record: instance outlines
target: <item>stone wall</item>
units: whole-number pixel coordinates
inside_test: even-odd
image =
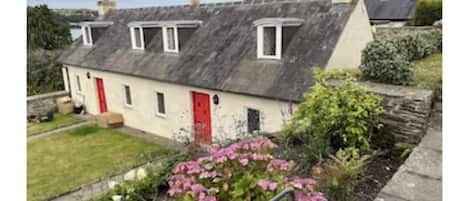
[[[396,142],[404,142],[413,144],[417,144],[425,134],[427,129],[430,113],[431,113],[433,92],[429,90],[418,89],[414,88],[390,85],[380,84],[368,82],[362,82],[361,84],[367,88],[371,92],[381,96],[383,99],[382,104],[385,110],[384,116],[383,117],[384,129],[395,137]]]
[[[27,113],[29,117],[29,115],[38,114],[42,114],[47,112],[55,107],[56,107],[56,99],[61,97],[68,96],[70,92],[64,91],[57,91],[55,92],[54,92],[32,96],[27,97]]]

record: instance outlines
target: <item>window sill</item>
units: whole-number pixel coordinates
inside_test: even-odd
[[[166,119],[166,114],[162,114],[158,113],[154,115],[159,118]]]
[[[134,107],[134,105],[132,105],[124,104],[124,107],[128,109],[133,109]]]

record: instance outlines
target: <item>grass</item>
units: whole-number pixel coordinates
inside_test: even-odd
[[[125,134],[120,133],[116,130],[99,128],[95,126],[84,126],[71,131],[66,131],[45,137],[30,141],[27,145],[27,195],[28,201],[32,201],[43,200],[75,189],[84,184],[93,183],[101,178],[114,175],[146,162],[143,156],[148,155],[154,156],[166,154],[168,152],[159,146]]]
[[[71,115],[65,115],[60,113],[56,113],[55,112],[53,121],[49,122],[45,122],[34,124],[32,124],[28,125],[27,130],[27,136],[29,136],[48,131],[53,130],[57,128],[70,125],[81,121],[81,120]]]
[[[420,88],[433,90],[436,99],[441,99],[442,91],[442,54],[435,54],[431,56],[414,62],[413,63],[414,73],[414,77],[411,85]]]

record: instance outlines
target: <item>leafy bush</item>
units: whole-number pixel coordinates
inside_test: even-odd
[[[434,22],[439,20],[442,19],[442,0],[419,0],[418,3],[415,16],[415,25],[419,26],[428,25],[433,25]]]
[[[62,66],[57,60],[60,55],[62,51],[58,50],[52,51],[38,49],[36,50],[27,50],[27,92],[28,96],[33,95],[55,91],[64,89],[63,82],[61,67]]]
[[[195,200],[204,201],[226,200],[235,201],[242,201],[246,200],[259,201],[264,201],[270,199],[285,188],[289,187],[295,189],[295,192],[297,200],[307,200],[326,201],[323,195],[315,190],[316,181],[310,178],[303,179],[299,178],[289,179],[290,174],[293,167],[293,163],[277,159],[272,156],[272,150],[278,146],[266,138],[259,138],[255,139],[242,141],[231,145],[225,148],[211,150],[209,156],[200,158],[194,161],[179,163],[174,170],[174,175],[170,177],[169,181],[170,187],[169,194],[178,200],[191,201]]]
[[[383,83],[401,85],[407,85],[411,82],[413,75],[413,71],[409,62],[427,57],[442,50],[442,35],[441,30],[436,30],[424,31],[377,40],[369,43],[362,53],[362,63],[360,69],[364,78]]]
[[[331,158],[317,165],[313,170],[313,178],[320,180],[320,189],[325,192],[329,200],[338,201],[347,201],[347,198],[353,191],[359,176],[363,170],[366,160],[370,157],[367,155],[360,157],[359,150],[352,148],[344,150],[339,150],[335,156],[331,156]]]
[[[314,73],[317,80],[316,84],[305,94],[305,101],[298,108],[292,119],[291,123],[287,125],[283,132],[282,141],[286,144],[296,144],[301,143],[306,145],[309,162],[315,163],[324,157],[334,153],[340,149],[351,147],[360,149],[361,153],[370,151],[370,138],[375,129],[381,127],[380,121],[380,117],[383,112],[380,98],[370,93],[365,89],[356,83],[351,75],[341,70],[326,72],[315,68]],[[335,78],[339,78],[343,80],[336,82],[331,81]]]
[[[161,161],[162,166],[152,169],[150,169],[145,177],[125,181],[122,183],[113,187],[113,188],[104,195],[94,200],[97,201],[108,201],[113,200],[112,197],[115,196],[121,196],[127,201],[131,201],[154,200],[159,195],[166,193],[165,189],[166,190],[169,186],[167,182],[171,172],[177,163],[190,160],[190,156],[185,153],[179,154],[170,154],[168,159]]]

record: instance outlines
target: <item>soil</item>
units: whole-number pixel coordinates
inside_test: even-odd
[[[389,149],[378,154],[369,160],[361,177],[356,185],[353,193],[351,196],[350,201],[373,201],[376,197],[380,191],[387,183],[398,169],[406,160],[400,157],[401,151],[393,149]]]

